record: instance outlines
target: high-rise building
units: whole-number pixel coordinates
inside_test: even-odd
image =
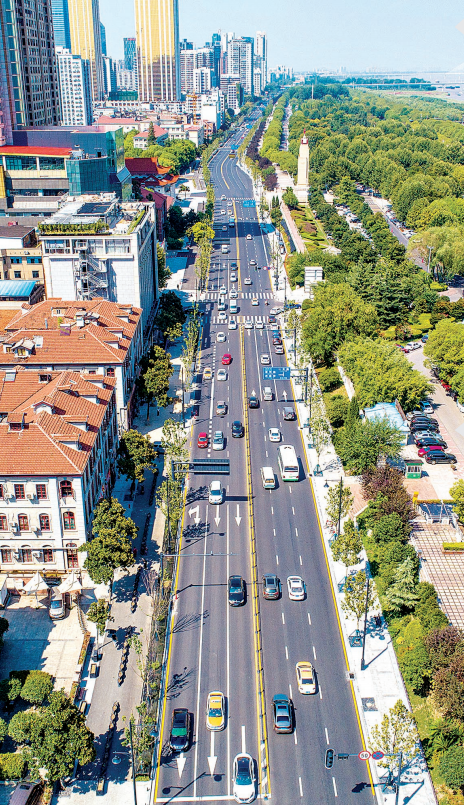
[[[253,76],[254,82],[254,94],[257,98],[262,94],[262,76],[261,69],[255,67]]]
[[[194,49],[193,44],[194,43],[187,40],[188,39],[184,39],[180,41],[180,51],[185,50],[192,50]]]
[[[55,47],[67,48],[69,51],[71,47],[69,19],[68,0],[51,0]]]
[[[106,56],[107,54],[106,34],[106,30],[105,27],[101,21],[100,23],[101,45],[102,52],[102,56]]]
[[[212,86],[212,80],[213,72],[211,69],[204,67],[200,67],[193,70],[193,91],[197,94],[202,94],[211,90]]]
[[[68,0],[71,43],[71,52],[76,55],[80,55],[82,59],[89,61],[90,69],[92,101],[94,103],[103,99],[104,85],[102,55],[102,46],[98,0]]]
[[[180,99],[179,19],[178,6],[178,0],[135,0],[135,16],[138,63],[139,98],[143,102],[159,101],[170,102]]]
[[[134,70],[136,63],[136,41],[135,37],[124,37],[123,41],[124,45],[124,54],[125,70]]]
[[[246,95],[252,95],[254,88],[253,74],[254,60],[254,40],[250,37],[241,37],[243,38],[230,40],[227,47],[227,64],[228,74],[240,75],[240,81]]]
[[[0,0],[0,47],[3,51],[0,60],[0,85],[2,104],[2,119],[5,130],[10,124],[12,129],[28,126],[58,125],[60,116],[59,107],[59,92],[53,34],[52,11],[50,0]]]
[[[90,87],[90,71],[88,61],[82,60],[80,56],[72,55],[68,49],[56,48],[57,58],[62,116],[62,125],[67,126],[84,126],[91,125],[93,120],[93,114]]]
[[[192,49],[181,49],[180,54],[180,82],[181,92],[184,94],[190,94],[193,90],[193,72],[196,68],[195,51]]]
[[[267,52],[268,48],[267,40],[267,36],[265,32],[258,31],[256,34],[256,44],[255,53],[260,62],[257,66],[261,70],[262,78],[262,88],[263,90],[267,82],[267,60],[268,56]]]
[[[117,79],[116,66],[114,61],[111,57],[103,56],[103,66],[104,88],[104,92],[107,97],[112,93],[117,92]]]

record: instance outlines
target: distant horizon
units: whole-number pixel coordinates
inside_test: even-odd
[[[448,0],[437,15],[435,2],[431,0],[409,0],[406,8],[403,0],[394,0],[373,9],[370,0],[353,0],[349,7],[341,0],[336,0],[324,5],[308,4],[307,0],[292,0],[290,11],[275,0],[257,0],[251,5],[248,0],[237,0],[232,4],[218,4],[216,0],[204,0],[195,6],[179,0],[180,38],[195,42],[198,47],[211,40],[211,34],[218,30],[234,32],[238,36],[255,36],[257,30],[266,30],[269,45],[268,66],[286,65],[298,73],[315,71],[314,63],[319,64],[318,70],[345,68],[348,73],[380,72],[411,73],[447,73],[464,63],[464,24],[464,3],[460,0]],[[132,3],[121,3],[116,14],[114,0],[100,0],[100,16],[106,30],[108,55],[116,59],[123,58],[123,36],[135,36],[134,8]],[[335,68],[320,66],[331,62],[338,64]],[[430,68],[431,57],[436,64]]]

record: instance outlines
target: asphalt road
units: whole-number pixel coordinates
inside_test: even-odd
[[[237,223],[230,240],[230,254],[213,253],[205,310],[201,365],[213,368],[213,381],[203,381],[199,420],[193,429],[192,456],[229,457],[231,474],[222,478],[227,494],[221,506],[210,506],[206,500],[210,476],[190,476],[181,549],[177,606],[169,661],[167,694],[164,711],[161,762],[155,790],[156,801],[232,800],[232,764],[234,756],[245,748],[255,759],[260,794],[266,791],[260,759],[269,759],[271,798],[279,805],[372,802],[367,765],[360,760],[336,761],[333,770],[325,770],[324,756],[329,744],[337,752],[358,752],[363,748],[339,628],[298,422],[282,421],[284,391],[291,405],[290,381],[273,381],[274,401],[263,402],[261,353],[269,353],[273,365],[286,366],[286,355],[274,355],[267,318],[273,300],[269,272],[248,266],[252,258],[261,266],[269,263],[255,209],[242,207],[241,199],[252,198],[251,181],[227,155],[227,146],[214,157],[210,166],[216,194],[215,216],[221,224],[229,218],[219,214],[226,203],[220,196],[232,199]],[[282,580],[282,597],[276,601],[266,601],[259,590],[260,629],[264,669],[263,699],[266,706],[266,742],[262,745],[259,721],[255,642],[257,623],[253,615],[249,493],[252,489],[251,513],[256,536],[258,579],[266,572],[276,572]],[[189,707],[193,720],[192,746],[179,761],[167,749],[172,709],[178,706]],[[277,445],[268,441],[268,428],[280,427],[285,442],[294,445],[301,462],[299,483],[282,483],[277,469]],[[237,331],[218,323],[217,292],[222,283],[230,290],[229,265],[233,260],[239,264]],[[228,714],[226,729],[212,738],[205,725],[206,694],[216,688],[227,696]],[[276,692],[288,694],[294,702],[295,733],[281,736],[273,733],[271,701]],[[301,696],[296,688],[295,663],[309,659],[315,666],[318,684],[315,696]],[[227,602],[227,577],[234,572],[242,575],[247,583],[248,598],[245,607],[231,608]],[[197,449],[198,433],[222,430],[227,438],[224,452]],[[308,592],[305,602],[290,602],[286,587],[287,575],[302,575]],[[246,460],[246,439],[232,439],[230,426],[233,419],[248,420],[250,467]],[[279,484],[275,490],[263,490],[259,469],[272,464]],[[260,398],[260,408],[243,412],[244,374],[247,393],[256,392]],[[217,381],[216,374],[225,351],[233,356],[226,381]],[[266,321],[265,329],[239,329],[244,317]],[[228,402],[228,414],[222,419],[214,414],[218,399]],[[216,342],[217,330],[227,333],[225,344]],[[259,297],[259,306],[251,306],[251,295]],[[208,756],[216,758],[211,776]],[[243,283],[247,276],[253,281],[250,287]]]

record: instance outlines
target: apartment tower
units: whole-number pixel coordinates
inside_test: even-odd
[[[143,102],[161,101],[169,103],[180,99],[179,21],[178,0],[135,0],[135,14],[138,66],[139,100]]]
[[[75,55],[79,55],[84,60],[88,60],[90,67],[90,78],[92,101],[94,103],[103,99],[104,89],[101,34],[98,0],[68,0],[71,47],[71,52]]]

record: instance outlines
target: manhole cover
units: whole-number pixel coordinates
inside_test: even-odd
[[[370,711],[377,711],[378,708],[376,706],[375,699],[372,697],[366,697],[368,698],[363,698],[361,699],[362,703],[363,711],[367,712]]]

